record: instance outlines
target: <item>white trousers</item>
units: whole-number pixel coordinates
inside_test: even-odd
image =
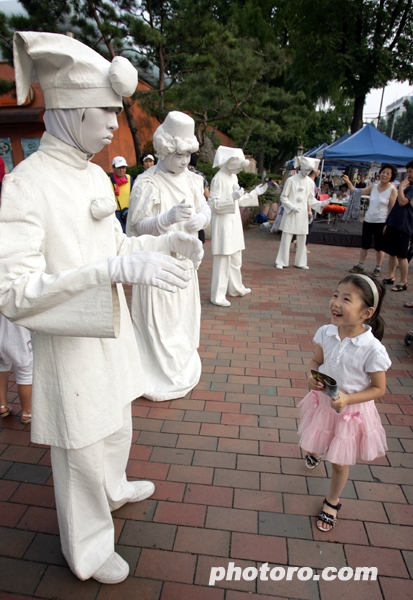
[[[130,451],[132,432],[131,403],[124,408],[124,424],[122,428],[111,435],[89,446],[79,449],[66,449],[51,446],[51,455],[57,511],[62,549],[64,555],[71,569],[79,579],[84,580],[89,578],[98,570],[114,551],[114,528],[111,511],[120,507],[131,499],[135,491],[133,486],[127,482],[125,471]]]
[[[283,232],[275,264],[280,266],[287,267],[289,266],[289,260],[291,241],[294,234]],[[297,267],[302,267],[307,265],[307,258],[306,245],[305,245],[307,234],[297,235],[297,247],[294,264]]]
[[[241,250],[231,255],[213,255],[213,268],[211,290],[211,301],[219,303],[224,300],[227,293],[232,296],[244,295],[245,288],[242,282],[241,270],[242,262],[242,252]]]

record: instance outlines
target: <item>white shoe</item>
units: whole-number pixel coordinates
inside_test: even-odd
[[[216,302],[211,299],[211,303],[218,306],[228,307],[232,305],[231,304],[228,300],[225,299],[221,302]]]
[[[304,266],[297,266],[295,267],[301,269],[305,270],[309,270],[309,267],[306,265],[302,265]]]
[[[107,560],[92,576],[92,578],[103,584],[116,584],[122,582],[128,577],[129,571],[129,565],[120,555],[114,552]]]
[[[275,264],[275,266],[276,268],[281,270],[281,269],[285,268],[281,265]]]
[[[148,481],[127,481],[127,487],[125,491],[125,495],[127,498],[117,502],[110,502],[111,512],[115,511],[119,509],[123,506],[128,503],[132,503],[140,501],[150,497],[155,492],[155,486],[152,482]],[[131,493],[132,493],[129,499],[128,488],[132,488]]]
[[[134,486],[135,490],[134,494],[128,502],[136,502],[141,501],[148,498],[153,495],[155,490],[155,486],[152,482],[148,481],[134,481],[130,483]]]
[[[242,297],[252,292],[250,288],[244,288],[242,293],[230,294],[228,294],[232,297]]]

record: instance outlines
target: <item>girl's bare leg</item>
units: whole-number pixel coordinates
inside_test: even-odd
[[[340,495],[344,488],[348,479],[349,473],[349,466],[343,465],[344,466],[338,465],[332,463],[332,467],[333,469],[330,487],[326,500],[334,506],[338,504]],[[338,510],[335,510],[326,505],[323,505],[323,510],[334,517],[336,516]],[[331,526],[319,520],[318,519],[317,525],[326,531],[332,530]]]
[[[26,414],[31,415],[31,411],[32,389],[32,385],[18,384],[17,386],[19,399],[20,401],[22,413]]]
[[[5,371],[1,372],[0,373],[0,406],[5,407],[9,406],[8,405],[7,398],[7,394],[8,382],[9,372]],[[6,408],[2,408],[1,410],[0,408],[0,414],[3,413],[7,413],[7,409]]]

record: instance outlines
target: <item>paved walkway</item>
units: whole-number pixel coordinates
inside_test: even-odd
[[[387,432],[389,451],[386,458],[353,467],[343,495],[343,507],[335,530],[325,535],[315,528],[314,517],[328,488],[329,466],[323,463],[314,471],[306,470],[296,443],[297,403],[306,392],[305,369],[312,352],[311,340],[316,328],[327,321],[328,301],[336,283],[357,260],[359,250],[324,246],[310,246],[309,271],[293,269],[278,271],[273,266],[280,237],[255,229],[247,231],[243,270],[244,282],[254,290],[250,296],[234,299],[228,310],[209,304],[211,268],[210,244],[206,243],[206,255],[200,274],[203,315],[201,349],[203,373],[201,382],[188,398],[159,404],[140,399],[133,404],[134,436],[128,471],[130,478],[149,478],[156,482],[155,496],[139,504],[127,505],[115,513],[117,549],[131,565],[131,577],[117,586],[103,586],[92,580],[80,582],[70,573],[60,552],[48,448],[30,444],[30,426],[23,427],[16,416],[1,421],[0,439],[0,600],[22,600],[30,598],[81,600],[271,600],[278,598],[335,600],[350,599],[413,599],[413,356],[402,340],[413,323],[412,310],[402,308],[410,293],[388,293],[385,301],[386,345],[393,362],[387,381],[388,392],[377,405]],[[214,587],[207,586],[211,567],[226,567],[230,561],[243,569],[261,565],[311,567],[318,576],[324,567],[378,567],[378,581],[299,581],[295,573],[289,581],[217,581]],[[12,384],[9,397],[14,400],[17,392]]]

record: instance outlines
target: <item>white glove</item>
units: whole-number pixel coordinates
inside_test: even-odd
[[[192,261],[195,269],[198,269],[203,257],[204,253],[202,242],[190,234],[180,231],[168,233],[169,249],[171,253],[173,252],[188,258]]]
[[[234,185],[235,188],[232,193],[232,198],[235,200],[239,200],[244,194],[244,188],[240,187],[236,188]]]
[[[178,204],[173,207],[166,213],[166,217],[170,225],[178,222],[187,221],[191,218],[192,214],[192,207],[190,204],[186,204],[184,201]]]
[[[151,251],[141,251],[120,256],[116,256],[108,259],[109,275],[112,283],[119,283],[147,285],[151,285],[167,291],[176,292],[178,288],[185,289],[188,285],[191,275],[187,266],[184,262],[165,254]]]
[[[263,194],[267,191],[268,185],[266,182],[265,184],[261,184],[257,186],[253,190],[258,196]]]
[[[330,201],[331,200],[327,199],[321,202],[321,206],[324,208],[326,205],[330,204]]]
[[[207,215],[201,212],[196,214],[195,214],[187,221],[186,222],[184,226],[187,231],[198,231],[204,228],[208,221],[208,219]]]
[[[291,210],[295,213],[299,213],[301,209],[302,208],[294,205]]]

